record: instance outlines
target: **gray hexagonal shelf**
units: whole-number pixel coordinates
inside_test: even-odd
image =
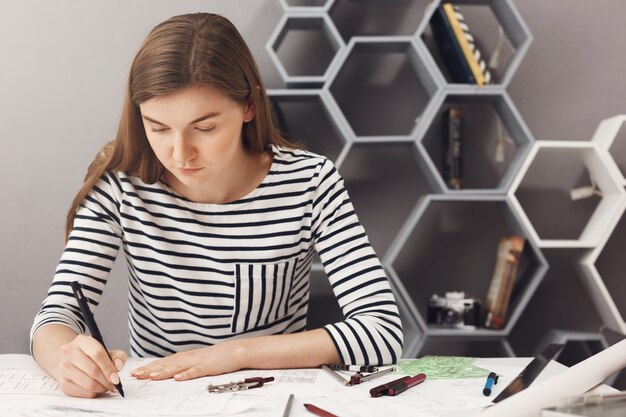
[[[319,90],[297,89],[271,89],[267,92],[273,107],[274,121],[285,137],[291,139],[304,145],[306,149],[325,156],[334,162],[336,166],[340,166],[349,149],[346,139],[347,134],[341,125],[338,125],[328,108],[327,101],[327,94]]]
[[[439,190],[445,193],[501,193],[506,191],[529,152],[534,139],[507,93],[503,90],[495,88],[480,90],[471,95],[460,94],[448,92],[442,104],[432,119],[428,121],[429,127],[425,134],[419,139],[417,145],[425,156],[425,161]],[[461,158],[463,169],[461,189],[452,188],[444,178],[444,168],[443,113],[452,106],[461,109]],[[501,155],[500,161],[496,158],[497,153]]]
[[[575,248],[592,248],[599,244],[609,231],[617,209],[621,206],[626,195],[615,167],[606,150],[600,148],[596,142],[564,141],[536,141],[522,167],[519,171],[509,191],[510,198],[520,213],[532,236],[538,243],[540,247]],[[568,189],[562,189],[564,184],[571,187],[590,186],[595,182],[600,193],[600,197],[586,199],[581,213],[575,213],[576,205],[582,206],[578,201],[571,202]],[[540,209],[552,209],[555,215],[550,217],[550,221],[539,224],[539,217],[533,214]],[[561,166],[571,166],[571,161],[580,160],[580,169],[570,172],[564,172]],[[564,229],[573,225],[578,224],[576,235],[564,235]],[[524,187],[524,182],[527,177],[536,179],[532,186]],[[532,201],[542,201],[541,207],[531,206]],[[542,167],[534,177],[530,177],[538,165]],[[559,197],[554,191],[560,188],[564,196]],[[537,196],[537,190],[546,190],[542,196]],[[546,202],[549,196],[552,201]]]
[[[505,196],[478,195],[474,196],[454,195],[431,195],[422,199],[416,206],[384,258],[384,262],[404,298],[410,301],[409,307],[416,321],[424,326],[425,334],[431,337],[497,338],[507,336],[547,271],[547,262],[535,242],[531,239],[525,225]],[[447,291],[463,291],[467,294],[483,300],[487,293],[495,263],[497,246],[500,238],[512,234],[527,236],[526,243],[505,326],[503,330],[494,330],[478,327],[474,329],[448,329],[425,324],[428,300],[433,293],[441,294]]]
[[[387,250],[419,198],[432,192],[427,179],[422,172],[418,164],[415,146],[409,142],[386,142],[384,143],[355,143],[351,145],[340,170],[356,211],[377,254],[383,255]],[[410,184],[405,180],[411,178]],[[386,213],[381,218],[380,213]]]
[[[329,5],[329,0],[278,0],[278,2],[282,8],[285,12],[309,14],[312,13],[327,12]]]
[[[496,70],[491,69],[492,79],[492,84],[508,86],[523,58],[527,52],[532,41],[532,35],[515,6],[512,0],[454,0],[454,5],[459,7],[460,11],[463,15],[478,48],[487,64],[496,52],[499,56],[499,64]],[[443,77],[452,83],[449,73],[444,64],[441,55],[436,46],[430,29],[427,25],[423,31],[419,34],[432,54]],[[489,84],[483,87],[453,83],[450,88],[465,86],[465,88],[490,88]],[[491,24],[484,23],[491,20]]]
[[[346,43],[354,36],[407,36],[415,34],[427,20],[423,17],[429,13],[428,7],[432,4],[432,0],[399,0],[391,1],[369,0],[331,0],[328,9],[328,13]]]
[[[442,88],[440,81],[434,77],[424,63],[429,61],[423,46],[411,37],[353,37],[350,42],[341,54],[340,61],[329,75],[323,89],[328,92],[335,103],[332,110],[339,122],[345,125],[352,134],[353,140],[359,142],[413,141],[423,125],[422,120],[427,120],[438,105]]]
[[[324,13],[314,14],[310,13],[300,14],[284,14],[266,44],[266,49],[287,87],[320,87],[324,82],[329,72],[338,58],[338,51],[345,46],[331,19]],[[314,55],[309,52],[313,50],[317,53]]]

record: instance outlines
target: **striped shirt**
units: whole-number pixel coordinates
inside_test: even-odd
[[[131,355],[136,356],[163,356],[236,338],[299,332],[305,330],[309,295],[309,280],[314,252],[318,253],[345,320],[325,326],[344,364],[386,364],[396,362],[401,353],[403,336],[397,306],[385,273],[355,213],[342,179],[333,164],[328,159],[307,151],[273,147],[274,158],[268,174],[257,188],[237,201],[221,204],[194,203],[186,199],[160,181],[150,185],[122,172],[106,172],[78,209],[74,224],[48,293],[31,329],[31,336],[46,323],[65,324],[79,333],[85,332],[85,325],[69,284],[77,279],[93,306],[98,305],[110,271],[120,247],[124,250],[129,270],[129,331]]]

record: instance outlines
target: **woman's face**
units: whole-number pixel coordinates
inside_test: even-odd
[[[245,150],[241,138],[243,123],[253,119],[254,112],[251,106],[244,106],[223,94],[215,88],[204,86],[193,86],[167,96],[150,99],[140,104],[143,123],[150,146],[159,160],[171,175],[167,180],[174,179],[184,186],[197,191],[214,184],[224,173],[233,168],[228,164],[238,159]]]

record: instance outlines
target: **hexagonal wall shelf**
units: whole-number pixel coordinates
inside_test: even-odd
[[[327,11],[329,4],[329,0],[277,0],[285,12],[296,13],[302,13],[304,14],[324,12]]]
[[[508,192],[513,204],[516,206],[533,238],[541,247],[580,248],[591,248],[599,244],[601,240],[608,232],[618,209],[626,196],[615,168],[609,168],[613,163],[606,151],[602,149],[594,142],[550,141],[536,141]],[[559,201],[554,191],[564,184],[578,189],[582,186],[591,186],[594,182],[602,196],[594,200],[594,195],[580,202],[588,206],[583,208],[580,213],[575,213],[579,201],[571,201],[566,189]],[[533,201],[541,201],[541,210],[549,209],[555,211],[549,223],[538,225],[539,219],[535,212],[540,209],[532,205]],[[579,160],[581,169],[563,173],[561,166],[569,166],[574,160]],[[572,227],[572,223],[579,226],[574,231],[575,236],[563,235],[565,227]],[[531,187],[524,184],[527,177],[535,180]],[[531,177],[535,168],[541,166],[540,174]],[[536,193],[545,190],[543,198]],[[549,197],[552,201],[546,202]]]
[[[597,142],[602,147],[607,150],[614,160],[623,180],[623,185],[626,186],[626,115],[619,115],[604,120],[600,123],[591,141]]]
[[[600,244],[588,252],[580,261],[580,266],[583,277],[583,281],[590,295],[597,310],[607,327],[626,336],[626,303],[623,295],[626,290],[626,282],[622,273],[626,268],[624,253],[626,230],[626,201],[622,200],[614,210],[616,215],[612,218],[607,228],[612,233],[607,233]]]
[[[409,142],[387,142],[374,144],[368,143],[356,143],[351,145],[340,171],[358,216],[366,231],[370,241],[377,254],[381,256],[387,251],[392,241],[407,218],[418,199],[432,191],[418,164],[415,146]]]
[[[432,4],[432,0],[397,0],[391,1],[369,0],[332,0],[329,6],[328,13],[346,43],[354,36],[405,36],[414,35],[419,29],[420,23],[425,22],[424,16],[428,11],[428,6]]]
[[[271,89],[267,92],[273,107],[275,123],[285,137],[303,145],[308,150],[326,156],[340,167],[348,149],[346,139],[347,134],[328,110],[326,94],[320,90],[294,89]]]
[[[325,13],[315,15],[285,14],[268,40],[266,47],[269,55],[287,87],[320,87],[325,80],[328,73],[337,59],[338,52],[344,45],[342,40],[333,23]],[[315,55],[309,52],[315,50]]]
[[[361,38],[353,37],[341,55],[340,61],[329,75],[324,87],[330,93],[336,104],[334,109],[337,119],[350,130],[355,141],[412,141],[422,125],[421,121],[429,118],[430,114],[437,105],[441,86],[424,64],[425,49],[411,37],[377,38]]]
[[[511,0],[456,0],[452,3],[459,8],[482,56],[487,64],[492,57],[497,54],[499,63],[496,69],[491,69],[492,84],[507,86],[510,82],[532,42],[532,36],[516,8]],[[452,79],[434,40],[430,26],[426,26],[421,34],[422,39],[437,63],[439,69],[448,82],[452,84]],[[475,84],[472,88],[478,88]],[[451,85],[462,85],[455,83]]]
[[[469,198],[462,195],[436,195],[430,194],[422,199],[416,206],[385,257],[384,261],[404,298],[411,301],[409,305],[416,321],[425,326],[425,334],[430,337],[450,337],[485,338],[504,337],[509,333],[547,270],[547,264],[543,255],[532,239],[527,239],[505,326],[503,330],[493,330],[480,327],[473,329],[449,329],[425,324],[428,301],[432,293],[442,295],[448,291],[464,291],[466,296],[484,300],[490,284],[496,259],[498,242],[501,237],[516,234],[528,237],[528,231],[516,212],[510,205],[505,196],[473,196]]]
[[[530,149],[533,139],[521,116],[505,91],[484,89],[470,96],[461,94],[448,93],[443,103],[432,120],[428,129],[418,142],[418,147],[422,148],[435,181],[443,192],[462,193],[474,192],[499,193],[505,192]],[[445,178],[445,167],[444,114],[451,108],[459,109],[460,113],[462,181],[459,189],[454,188]]]

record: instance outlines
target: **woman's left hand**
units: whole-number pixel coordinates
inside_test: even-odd
[[[145,365],[132,370],[130,374],[138,379],[162,380],[172,378],[181,381],[193,379],[205,376],[217,375],[236,371],[242,368],[241,364],[239,360],[240,356],[236,341],[232,341],[178,353],[156,360]]]

